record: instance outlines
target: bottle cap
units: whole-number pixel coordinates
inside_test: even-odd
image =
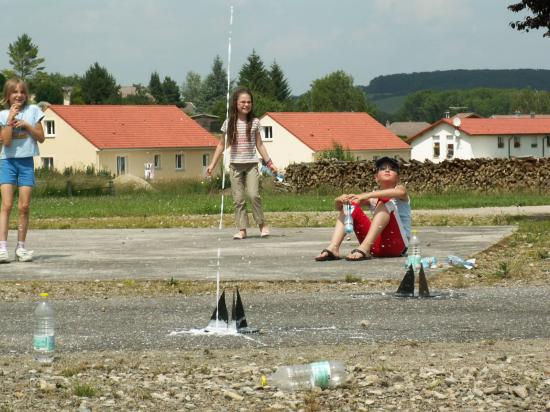
[[[47,293],[40,293],[40,296],[43,297],[47,297],[50,295]]]
[[[262,375],[261,378],[261,386],[266,386],[267,384],[267,379],[266,375]]]

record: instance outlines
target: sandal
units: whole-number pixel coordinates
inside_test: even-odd
[[[233,235],[233,239],[236,240],[242,240],[246,239],[246,232],[245,232],[240,231]]]
[[[337,256],[331,251],[327,249],[323,249],[320,254],[320,256],[319,256],[315,257],[315,261],[330,261],[339,260],[342,258],[338,256]],[[321,256],[324,252],[327,255]]]
[[[362,250],[356,248],[351,251],[350,254],[358,253],[362,255],[358,258],[353,258],[348,255],[345,259],[348,261],[357,261],[370,260],[371,258],[372,257]]]

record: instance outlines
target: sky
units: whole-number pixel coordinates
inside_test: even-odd
[[[376,76],[399,73],[456,69],[512,69],[517,68],[550,69],[550,38],[542,38],[543,31],[517,32],[509,27],[509,22],[518,18],[519,14],[508,11],[506,6],[517,0],[174,0],[20,0],[14,1],[0,0],[3,20],[0,38],[0,69],[9,68],[8,45],[26,32],[39,48],[39,56],[45,58],[46,71],[82,75],[95,61],[106,68],[121,85],[148,84],[151,73],[156,70],[162,77],[169,76],[181,85],[190,70],[204,77],[209,73],[215,56],[220,55],[226,68],[228,60],[228,39],[231,32],[231,77],[235,78],[248,57],[254,49],[268,67],[275,60],[282,68],[295,95],[308,91],[312,81],[340,69],[353,76],[356,85],[366,85]],[[233,26],[229,25],[231,5],[233,8]]]

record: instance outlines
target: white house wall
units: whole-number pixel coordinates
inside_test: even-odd
[[[286,168],[290,163],[312,162],[314,159],[313,155],[314,153],[311,149],[290,133],[278,123],[273,120],[270,116],[267,115],[262,118],[261,123],[262,128],[268,126],[272,126],[272,139],[268,140],[264,139],[264,130],[262,130],[262,139],[269,154],[275,165],[280,168]]]
[[[411,142],[411,159],[421,161],[429,160],[435,163],[445,160],[447,155],[447,143],[453,143],[455,150],[455,159],[459,156],[464,159],[468,159],[472,158],[471,145],[463,132],[458,139],[454,136],[454,127],[443,123],[428,131]],[[438,135],[440,144],[440,155],[437,159],[433,157],[433,137]]]
[[[447,159],[447,144],[453,143],[454,147],[454,155],[452,158],[468,159],[477,158],[496,158],[521,157],[543,157],[543,143],[544,145],[544,157],[550,157],[550,148],[547,144],[545,137],[541,135],[535,136],[522,135],[518,136],[520,141],[520,147],[515,149],[513,136],[509,135],[501,135],[504,145],[503,149],[498,147],[498,136],[494,135],[481,135],[471,136],[462,131],[458,137],[454,135],[455,128],[447,124],[440,124],[433,129],[429,130],[411,142],[411,158],[414,160],[423,161],[427,160],[437,163]],[[440,155],[437,159],[433,157],[433,150],[434,136],[439,137],[440,147]],[[530,146],[536,142],[536,147]]]

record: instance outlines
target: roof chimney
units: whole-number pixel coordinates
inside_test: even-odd
[[[517,109],[514,113],[515,117],[519,118],[521,114],[522,113],[518,110]]]
[[[445,118],[450,118],[450,111],[448,110],[446,111],[445,112]]]
[[[536,112],[532,111],[530,113],[530,118],[533,119],[535,118],[535,113]]]
[[[70,105],[71,103],[71,94],[73,90],[73,87],[69,86],[64,86],[63,88],[62,86],[63,92],[63,105]]]

